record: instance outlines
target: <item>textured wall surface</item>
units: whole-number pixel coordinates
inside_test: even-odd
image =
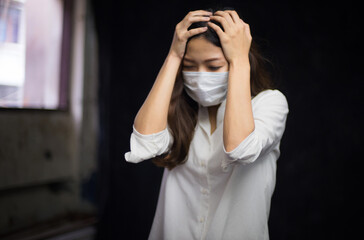
[[[95,189],[97,170],[98,112],[97,101],[98,97],[97,66],[97,45],[92,15],[84,1],[76,1],[74,7],[74,28],[72,42],[70,85],[70,105],[68,111],[18,110],[0,110],[0,231],[0,235],[6,233],[71,214],[95,214]]]

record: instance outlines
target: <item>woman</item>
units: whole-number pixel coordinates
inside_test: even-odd
[[[182,21],[177,24],[169,53],[148,96],[139,111],[135,119],[131,136],[131,151],[125,154],[126,161],[136,163],[150,158],[158,166],[165,167],[156,211],[149,239],[269,239],[267,220],[269,215],[271,197],[275,188],[276,161],[280,154],[279,145],[285,129],[288,106],[285,96],[278,90],[272,88],[269,76],[263,67],[265,61],[256,50],[250,32],[249,25],[242,20],[234,10],[208,10],[190,11]]]

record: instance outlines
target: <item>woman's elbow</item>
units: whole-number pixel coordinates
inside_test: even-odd
[[[227,152],[231,152],[239,146],[254,130],[255,129],[254,127],[249,130],[239,134],[238,133],[230,134],[229,134],[225,137],[224,138],[224,147],[226,151]]]

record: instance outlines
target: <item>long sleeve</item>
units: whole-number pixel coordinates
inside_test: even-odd
[[[278,90],[268,90],[259,94],[258,94],[254,100],[256,103],[253,109],[253,114],[255,126],[254,131],[243,140],[236,148],[229,152],[228,153],[224,147],[224,151],[227,157],[223,159],[221,165],[224,170],[229,164],[236,163],[248,164],[253,162],[260,156],[268,153],[279,144],[285,129],[286,119],[289,111],[286,97]]]
[[[163,130],[157,133],[145,135],[140,133],[136,130],[133,125],[133,131],[130,138],[130,152],[125,153],[124,157],[127,162],[138,163],[145,160],[153,158],[169,151],[173,143],[173,138],[169,130],[168,126]]]

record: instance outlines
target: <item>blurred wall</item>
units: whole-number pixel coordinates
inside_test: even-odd
[[[95,214],[95,190],[97,162],[98,119],[97,94],[97,42],[94,29],[92,13],[86,0],[73,1],[73,23],[70,84],[69,109],[65,111],[39,110],[24,110],[0,109],[0,234],[6,233],[31,226],[36,224],[74,214]]]

